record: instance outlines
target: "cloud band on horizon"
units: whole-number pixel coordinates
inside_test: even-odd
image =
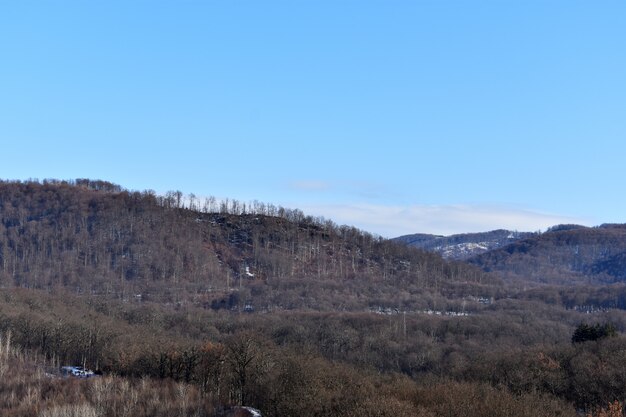
[[[405,207],[400,206],[365,204],[333,204],[325,205],[308,204],[300,207],[307,214],[331,218],[335,223],[352,225],[366,231],[389,238],[414,233],[428,233],[440,235],[487,231],[501,229],[524,231],[538,231],[559,224],[574,224],[589,225],[594,223],[589,219],[565,216],[506,206],[472,205],[413,205]]]

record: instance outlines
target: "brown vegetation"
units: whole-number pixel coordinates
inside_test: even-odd
[[[521,290],[466,264],[445,262],[439,256],[400,246],[357,230],[304,216],[301,212],[259,203],[200,201],[173,191],[162,197],[150,192],[134,193],[103,181],[78,180],[72,183],[57,182],[0,183],[0,410],[2,416],[223,416],[230,406],[243,405],[260,409],[265,417],[314,416],[575,416],[578,409],[604,416],[606,405],[625,401],[626,383],[626,313],[618,308],[624,290],[620,286],[572,289],[555,286]],[[571,342],[577,326],[582,322],[610,323],[617,336]],[[104,376],[85,380],[52,377],[60,365],[81,365],[104,372]],[[580,302],[603,306],[612,299],[611,309],[595,309],[593,322]]]
[[[218,203],[211,197],[203,204],[176,191],[162,197],[150,192],[129,192],[106,182],[78,180],[74,183],[54,181],[38,182],[0,182],[0,281],[1,285],[51,290],[65,288],[80,294],[91,294],[126,300],[136,299],[175,303],[203,303],[214,308],[270,310],[305,308],[319,310],[362,310],[379,305],[407,309],[428,307],[414,303],[415,296],[426,293],[471,293],[476,296],[491,295],[484,285],[495,282],[477,268],[458,263],[447,263],[438,256],[399,245],[347,226],[338,226],[329,221],[304,215],[300,210],[291,210],[255,202],[248,205],[234,200]],[[403,296],[400,300],[396,295],[401,286]]]

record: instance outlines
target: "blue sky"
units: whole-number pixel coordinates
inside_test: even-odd
[[[593,225],[605,222],[625,222],[626,179],[626,3],[622,1],[446,1],[323,1],[27,1],[0,1],[0,179],[88,177],[112,181],[132,190],[180,190],[186,193],[269,202],[295,208],[389,237],[416,232],[447,234],[495,229],[540,230],[557,223],[572,222]]]

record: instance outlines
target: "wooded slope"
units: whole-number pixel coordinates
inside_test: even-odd
[[[594,285],[620,282],[626,280],[626,224],[607,224],[596,227],[586,227],[574,225],[563,225],[552,228],[546,232],[511,244],[505,247],[488,252],[470,259],[469,262],[481,267],[487,271],[494,271],[506,278],[554,284],[590,284]]]
[[[399,245],[347,226],[338,226],[329,221],[305,216],[302,212],[255,202],[248,205],[235,201],[217,202],[210,197],[203,202],[179,192],[158,196],[151,192],[130,192],[104,181],[78,180],[70,182],[58,181],[0,182],[0,282],[3,286],[48,289],[63,287],[79,293],[101,294],[127,299],[132,297],[178,303],[191,302],[208,304],[216,308],[285,309],[301,308],[353,310],[382,306],[416,308],[416,294],[483,295],[496,281],[475,267],[445,261],[437,255]]]

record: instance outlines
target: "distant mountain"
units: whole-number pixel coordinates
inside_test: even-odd
[[[394,240],[411,246],[438,253],[446,259],[463,260],[503,247],[519,240],[536,236],[536,233],[520,232],[500,229],[488,232],[460,234],[445,236],[426,234],[416,234],[401,236]]]
[[[592,284],[602,284],[626,281],[626,224],[606,224],[596,227],[586,227],[578,225],[561,225],[550,228],[547,232],[530,236],[501,248],[492,250],[468,259],[468,262],[479,266],[485,270],[497,272],[505,278],[555,284],[587,283]]]

